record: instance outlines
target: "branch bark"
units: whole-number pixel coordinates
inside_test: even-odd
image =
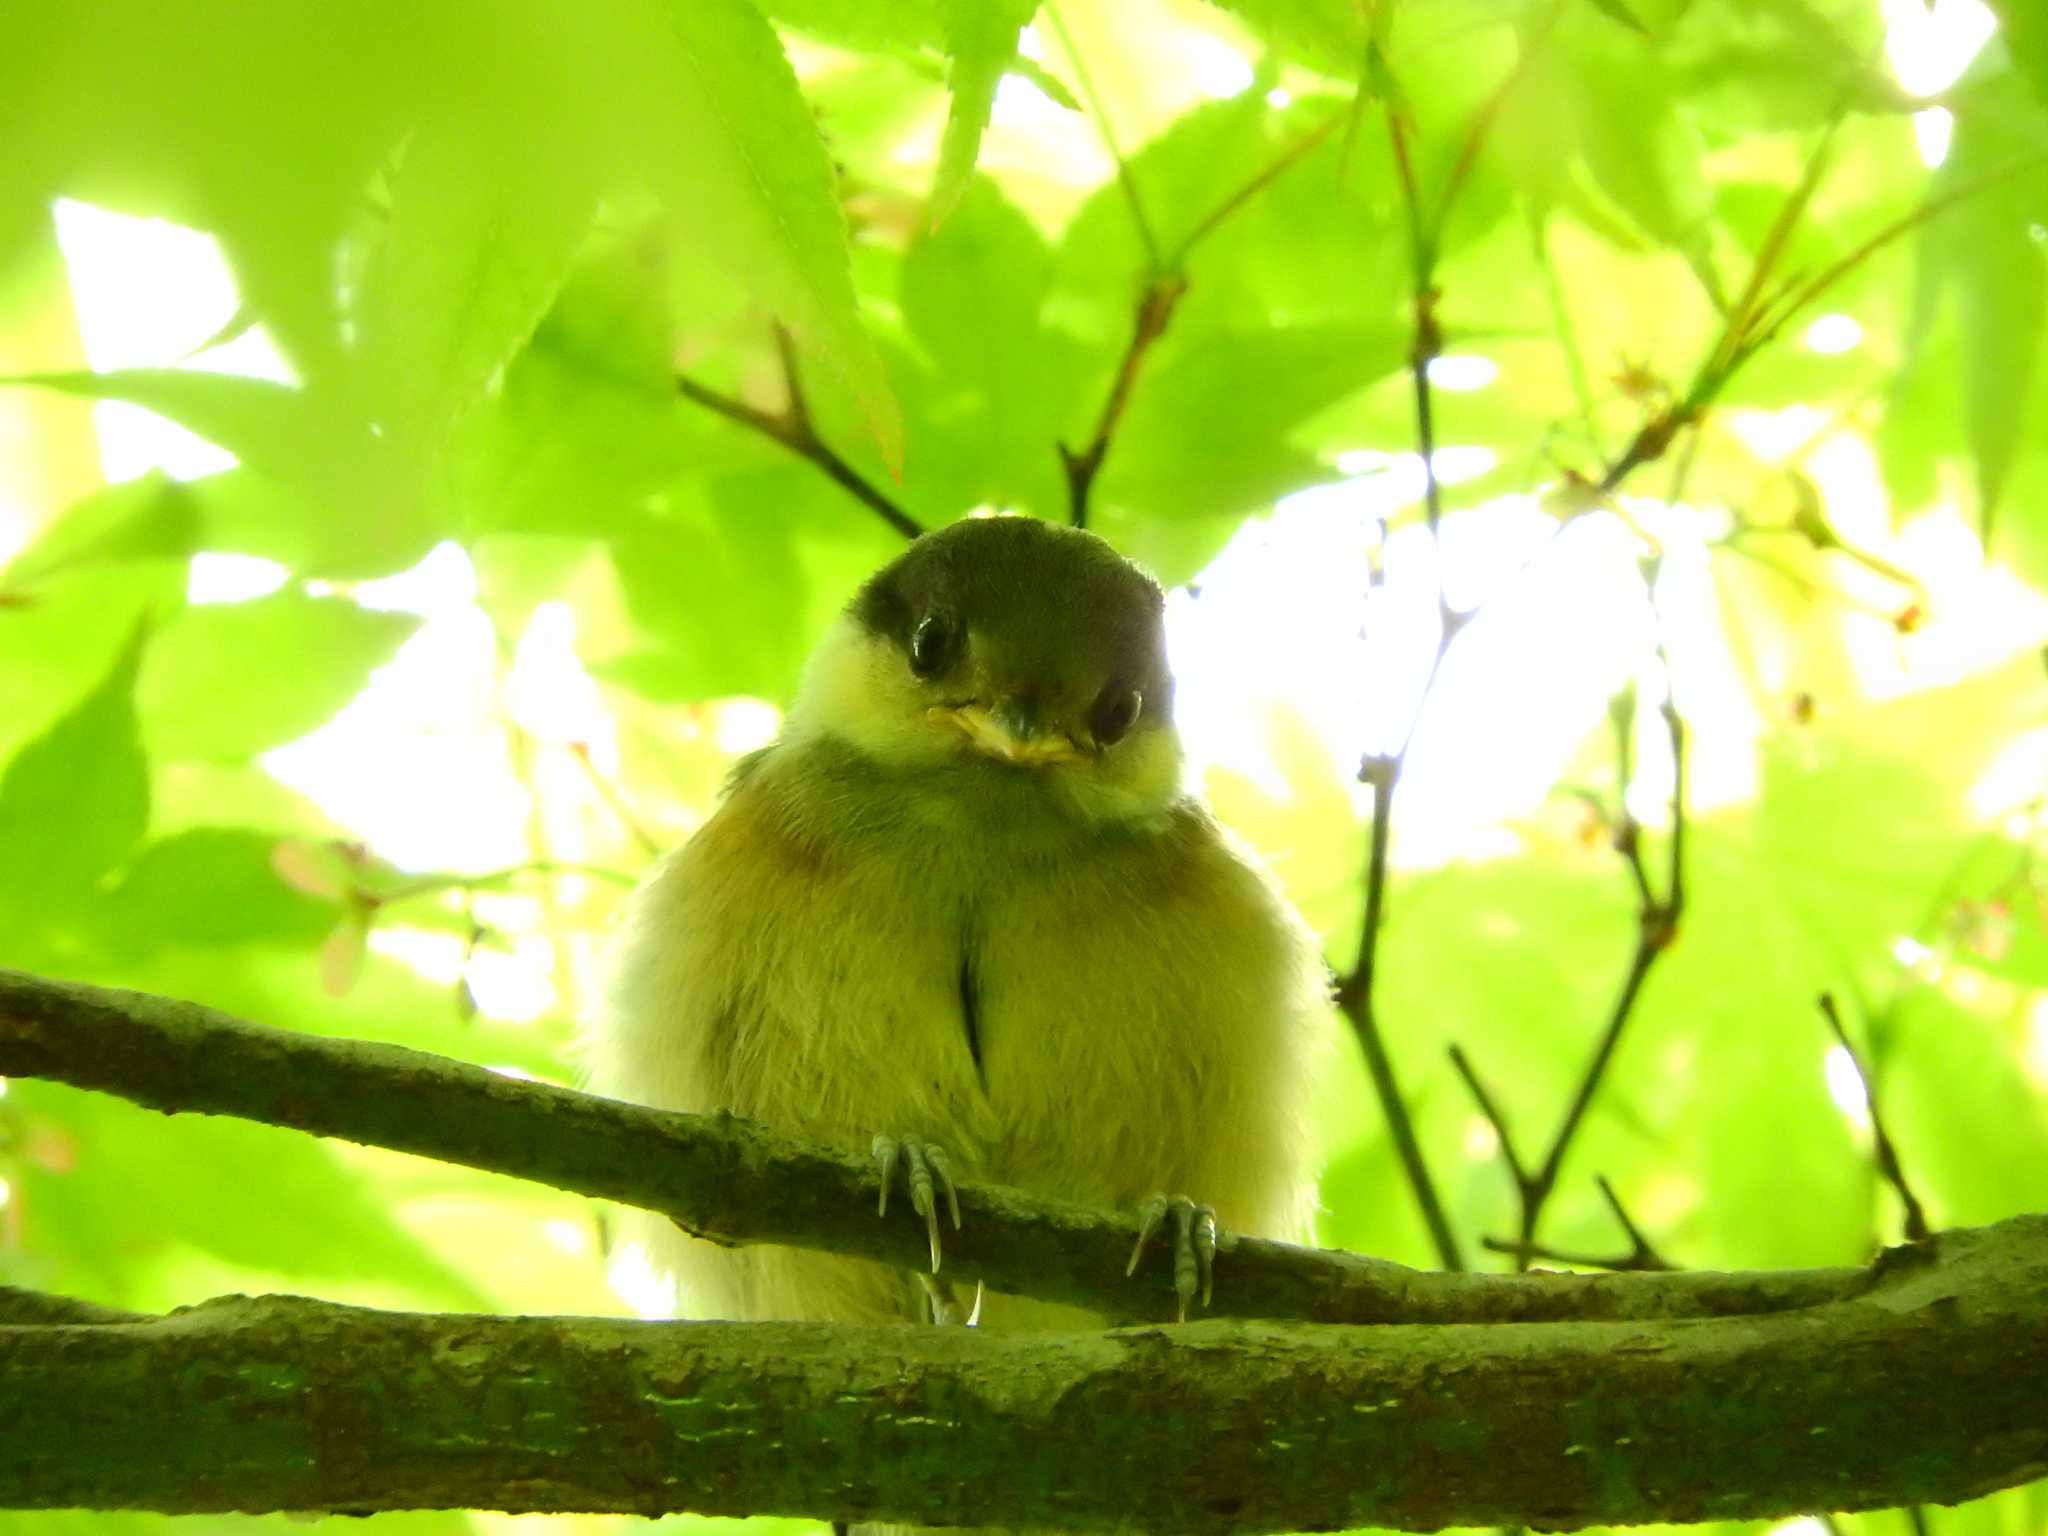
[[[247,1023],[192,1003],[0,970],[0,1075],[41,1077],[114,1094],[163,1112],[224,1114],[476,1167],[658,1212],[713,1242],[797,1245],[917,1270],[930,1262],[921,1222],[875,1218],[876,1174],[869,1160],[800,1141],[739,1117],[669,1113],[527,1081],[404,1047],[319,1037]],[[1760,1314],[1823,1304],[1861,1294],[1870,1272],[1849,1268],[1750,1274],[1508,1276],[1429,1273],[1355,1255],[1227,1235],[1211,1315],[1342,1323],[1527,1322],[1566,1319],[1641,1320]],[[1172,1318],[1177,1302],[1166,1263],[1125,1279],[1136,1222],[992,1184],[961,1185],[962,1230],[946,1234],[947,1276],[1140,1321]]]
[[[787,1515],[942,1524],[1005,1523],[1076,1530],[1140,1528],[1200,1532],[1535,1523],[1544,1527],[1759,1517],[1968,1499],[2048,1472],[2048,1427],[2037,1393],[2048,1372],[2048,1218],[2031,1216],[1889,1252],[1862,1296],[1788,1315],[1669,1324],[1583,1323],[1369,1329],[1227,1321],[1074,1335],[780,1323],[664,1325],[605,1319],[442,1317],[373,1312],[296,1298],[225,1298],[149,1320],[0,1327],[0,1506],[342,1511],[435,1507]]]

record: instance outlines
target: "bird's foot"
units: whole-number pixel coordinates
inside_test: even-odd
[[[1199,1293],[1203,1306],[1209,1305],[1213,1289],[1214,1260],[1220,1239],[1214,1210],[1183,1195],[1156,1194],[1143,1201],[1139,1211],[1139,1230],[1127,1269],[1127,1276],[1134,1275],[1149,1241],[1160,1230],[1170,1212],[1173,1219],[1172,1260],[1179,1321],[1185,1322],[1190,1302]]]
[[[932,1273],[938,1273],[942,1259],[937,1194],[943,1193],[955,1231],[961,1227],[959,1204],[946,1153],[941,1146],[916,1136],[893,1137],[877,1134],[871,1145],[871,1153],[878,1165],[880,1177],[879,1215],[886,1215],[890,1189],[899,1158],[903,1163],[913,1209],[924,1218],[929,1239]]]
[[[942,1326],[958,1325],[975,1328],[979,1323],[984,1293],[981,1283],[977,1280],[972,1306],[963,1314],[952,1286],[947,1282],[934,1276],[921,1274],[918,1278],[922,1284],[930,1306],[933,1323]]]

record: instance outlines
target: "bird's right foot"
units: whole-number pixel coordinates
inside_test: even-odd
[[[892,1137],[885,1134],[874,1136],[870,1151],[878,1165],[881,1184],[877,1215],[886,1216],[890,1189],[899,1159],[905,1166],[905,1174],[913,1209],[924,1218],[929,1240],[932,1274],[939,1272],[942,1257],[937,1195],[943,1193],[955,1231],[962,1226],[956,1189],[950,1173],[949,1160],[942,1147],[917,1136]]]

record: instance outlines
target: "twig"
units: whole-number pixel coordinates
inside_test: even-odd
[[[787,331],[778,326],[775,334],[786,390],[786,404],[780,412],[771,412],[713,390],[679,373],[675,382],[679,393],[701,406],[764,435],[809,462],[878,515],[905,539],[914,539],[926,531],[920,523],[866,479],[819,436],[800,386],[793,345]]]
[[[1922,1241],[1932,1233],[1923,1208],[1907,1181],[1894,1143],[1885,1126],[1873,1080],[1848,1036],[1832,992],[1822,992],[1818,998],[1818,1006],[1837,1042],[1847,1056],[1863,1087],[1872,1130],[1874,1157],[1880,1173],[1897,1194],[1904,1211],[1903,1230],[1910,1241]]]
[[[1076,452],[1063,443],[1056,444],[1068,481],[1070,522],[1079,529],[1087,527],[1091,489],[1126,407],[1139,370],[1150,348],[1163,334],[1188,286],[1186,277],[1176,274],[1157,274],[1149,279],[1139,299],[1130,339],[1091,438],[1084,448]]]
[[[651,857],[659,856],[666,849],[638,819],[617,786],[596,765],[586,742],[570,742],[570,754],[582,767],[592,787],[609,811],[639,847]]]
[[[1556,1188],[1563,1163],[1634,1012],[1650,970],[1675,939],[1685,902],[1684,727],[1671,696],[1669,657],[1660,638],[1657,648],[1668,683],[1660,711],[1668,733],[1673,763],[1672,816],[1664,896],[1656,897],[1640,848],[1640,829],[1626,809],[1626,777],[1622,781],[1623,807],[1615,838],[1639,894],[1637,933],[1629,969],[1606,1024],[1580,1076],[1569,1105],[1541,1162],[1532,1173],[1516,1151],[1502,1115],[1460,1048],[1451,1047],[1451,1061],[1497,1135],[1519,1203],[1518,1237],[1511,1243],[1487,1242],[1489,1249],[1514,1255],[1519,1269],[1544,1253],[1536,1235],[1544,1208]],[[1620,761],[1628,764],[1627,733],[1633,710],[1615,713]],[[1639,1250],[1648,1250],[1609,1188],[1602,1190]],[[1657,556],[1644,561],[1646,583],[1653,593]]]
[[[1141,246],[1146,256],[1149,271],[1155,276],[1169,269],[1145,209],[1128,162],[1120,149],[1107,115],[1085,63],[1056,5],[1047,0],[1042,9],[1067,56],[1097,129],[1112,160]]]
[[[1224,199],[1189,232],[1165,264],[1165,270],[1176,271],[1182,267],[1191,251],[1254,197],[1310,153],[1345,119],[1346,114],[1340,113],[1329,117],[1306,133],[1253,177]]]
[[[1414,338],[1409,359],[1424,487],[1425,516],[1436,543],[1438,635],[1416,711],[1399,746],[1390,754],[1373,754],[1361,766],[1359,779],[1373,787],[1374,801],[1365,883],[1365,914],[1356,961],[1338,986],[1337,1000],[1359,1039],[1376,1094],[1412,1192],[1445,1269],[1462,1269],[1462,1258],[1413,1128],[1400,1085],[1380,1032],[1372,996],[1378,942],[1382,931],[1392,804],[1413,735],[1452,642],[1472,615],[1457,613],[1448,602],[1441,535],[1442,495],[1436,467],[1433,399],[1428,369],[1443,347],[1436,309],[1440,295],[1433,281],[1436,241],[1471,161],[1520,70],[1519,65],[1474,116],[1461,159],[1438,205],[1433,230],[1426,218],[1412,162],[1400,94],[1394,82],[1384,91],[1390,144],[1397,169],[1410,238],[1413,285]],[[1369,56],[1369,67],[1385,68],[1375,53]]]
[[[1668,1271],[1673,1268],[1653,1246],[1632,1219],[1605,1174],[1596,1176],[1596,1183],[1612,1212],[1630,1240],[1635,1261],[1629,1268],[1648,1270]]]
[[[1127,405],[1140,370],[1153,345],[1161,338],[1189,285],[1184,266],[1193,249],[1319,144],[1341,119],[1333,116],[1308,132],[1212,209],[1171,253],[1163,256],[1154,242],[1126,166],[1119,155],[1117,163],[1148,259],[1149,274],[1136,306],[1130,338],[1091,438],[1085,447],[1076,451],[1063,443],[1056,444],[1068,484],[1070,521],[1075,528],[1088,526],[1091,490]]]
[[[1654,412],[1593,488],[1595,500],[1611,496],[1634,470],[1663,456],[1682,429],[1696,425],[1742,367],[1777,336],[1790,321],[1830,287],[1890,243],[1942,213],[2043,159],[2038,155],[2023,156],[1929,200],[1911,212],[1891,221],[1811,278],[1782,288],[1768,299],[1762,297],[1772,268],[1816,187],[1832,137],[1832,129],[1817,148],[1800,183],[1780,211],[1741,298],[1728,312],[1721,332],[1683,398]]]
[[[1431,1178],[1374,1011],[1372,991],[1377,935],[1381,930],[1394,775],[1399,766],[1393,757],[1369,757],[1361,776],[1374,789],[1373,818],[1366,889],[1366,909],[1359,953],[1352,971],[1337,984],[1336,1001],[1355,1032],[1400,1161],[1443,1270],[1463,1270],[1463,1258]]]

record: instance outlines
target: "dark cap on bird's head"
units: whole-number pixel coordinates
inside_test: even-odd
[[[1165,651],[1163,595],[1156,582],[1094,534],[1021,516],[972,517],[925,536],[863,586],[850,611],[861,624],[900,649],[911,672],[931,685],[942,701],[934,706],[982,749],[1014,762],[1048,761],[1106,750],[1143,723],[1164,724],[1170,717],[1172,682]]]
[[[910,767],[978,763],[1047,773],[1093,819],[1141,814],[1177,791],[1180,752],[1172,727],[1173,683],[1166,656],[1163,595],[1157,583],[1094,534],[1022,516],[971,517],[923,536],[860,587],[836,630],[815,655],[790,723],[853,743],[880,762]]]

